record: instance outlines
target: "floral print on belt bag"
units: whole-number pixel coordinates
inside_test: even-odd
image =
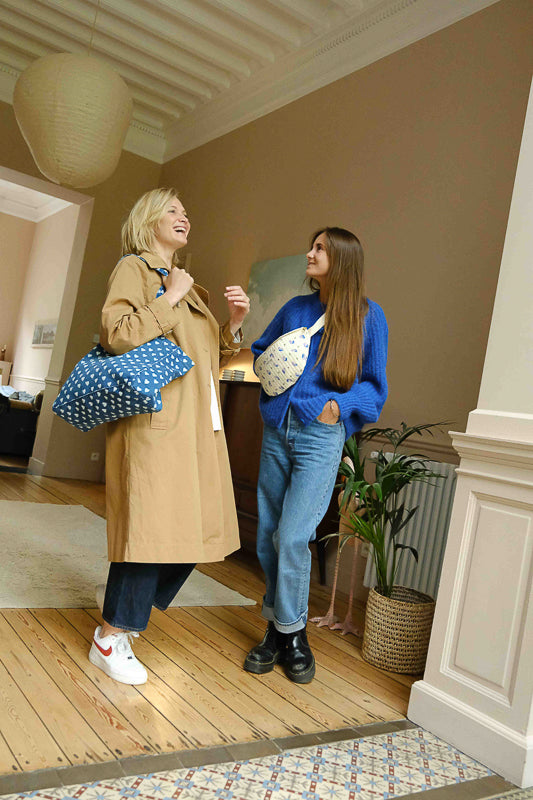
[[[303,372],[308,359],[311,337],[325,326],[325,313],[309,328],[303,327],[290,331],[277,338],[256,360],[254,366],[254,371],[259,378],[263,389],[269,396],[277,396],[296,383]]]

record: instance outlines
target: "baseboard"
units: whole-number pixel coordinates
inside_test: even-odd
[[[41,476],[44,470],[44,462],[37,459],[32,456],[29,460],[28,467],[28,473],[31,474]]]
[[[428,730],[468,755],[477,760],[502,777],[523,788],[533,785],[533,736],[527,736],[519,733],[431,685],[422,679],[412,686],[407,717],[413,722]]]

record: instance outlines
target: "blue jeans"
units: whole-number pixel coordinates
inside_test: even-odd
[[[345,430],[343,422],[331,425],[316,420],[304,426],[290,409],[280,429],[265,425],[264,429],[258,485],[258,511],[257,554],[266,578],[266,590],[263,601],[262,615],[273,622],[280,632],[291,633],[304,627],[307,619],[311,561],[310,542],[316,538],[316,528],[327,510],[334,487],[345,439]]]
[[[153,605],[160,610],[166,610],[195,567],[195,564],[183,563],[169,564],[124,562],[111,562],[107,583],[102,616],[107,623],[114,627],[131,631],[143,631],[147,626]]]

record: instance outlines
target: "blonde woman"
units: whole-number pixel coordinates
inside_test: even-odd
[[[387,349],[387,324],[381,307],[366,297],[364,285],[363,250],[357,237],[346,229],[330,227],[320,230],[312,237],[306,273],[314,293],[293,298],[283,306],[261,337],[251,346],[256,360],[279,336],[304,326],[310,329],[325,314],[325,325],[311,337],[309,356],[302,374],[294,385],[274,397],[261,392],[260,405],[264,428],[258,487],[258,511],[257,554],[267,580],[262,612],[268,623],[265,637],[247,655],[244,666],[247,671],[258,674],[269,673],[277,662],[283,663],[287,676],[296,683],[309,683],[315,675],[315,662],[306,635],[311,559],[309,544],[316,536],[316,528],[329,505],[345,440],[367,423],[377,421],[387,395],[386,367]]]
[[[111,563],[103,603],[103,625],[96,628],[89,659],[111,677],[128,685],[147,682],[147,669],[134,657],[129,640],[147,627],[152,605],[165,611],[197,563],[219,561],[240,546],[228,457],[221,419],[218,384],[219,356],[234,354],[239,348],[240,326],[249,309],[249,300],[240,286],[228,286],[225,292],[230,320],[220,327],[208,308],[208,294],[177,262],[177,252],[186,245],[191,224],[175,189],[157,189],[144,194],[133,207],[122,229],[122,257],[111,275],[102,313],[100,343],[111,354],[121,354],[164,334],[194,360],[194,368],[162,389],[162,411],[124,418],[107,424],[106,459],[108,558]]]

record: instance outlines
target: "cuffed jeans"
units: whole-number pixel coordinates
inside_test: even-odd
[[[280,430],[265,424],[264,429],[258,485],[258,511],[257,554],[266,578],[266,590],[263,601],[262,615],[272,621],[280,632],[291,633],[304,627],[307,620],[311,561],[310,542],[316,538],[316,528],[327,510],[334,487],[345,439],[345,428],[342,422],[329,425],[316,420],[304,426],[290,409]]]
[[[152,607],[153,606],[161,610],[166,610],[196,565],[187,563],[166,564],[126,562],[111,562],[107,583],[102,616],[106,623],[114,627],[130,631],[143,631],[147,627]]]

